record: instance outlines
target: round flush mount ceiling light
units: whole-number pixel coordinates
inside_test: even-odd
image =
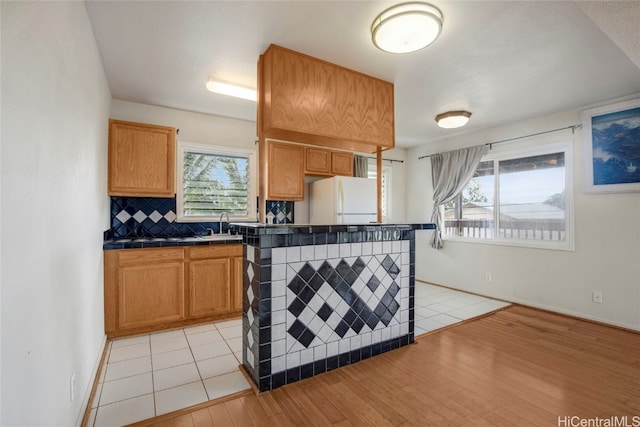
[[[471,113],[467,111],[461,111],[451,111],[443,113],[437,115],[435,119],[438,126],[442,128],[449,129],[458,128],[464,126],[469,120]]]
[[[385,10],[376,17],[371,27],[372,39],[375,46],[384,51],[391,53],[407,53],[419,50],[433,43],[442,30],[443,20],[443,14],[438,8],[428,3],[418,2],[409,2],[396,5]]]

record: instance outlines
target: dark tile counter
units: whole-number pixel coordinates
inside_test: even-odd
[[[205,236],[171,237],[139,238],[124,238],[108,239],[103,242],[103,250],[142,248],[173,247],[180,246],[191,246],[242,243],[242,237],[234,235],[214,235],[212,239]]]
[[[243,236],[244,249],[243,314],[243,365],[261,391],[266,391],[383,353],[413,343],[414,334],[415,231],[435,228],[432,224],[295,225],[291,226],[232,223],[229,231]]]

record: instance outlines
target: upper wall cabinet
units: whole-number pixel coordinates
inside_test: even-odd
[[[110,196],[173,197],[175,193],[175,128],[169,127],[114,120],[109,120],[108,191]]]
[[[258,133],[261,138],[271,138],[325,146],[348,150],[373,153],[379,146],[384,150],[394,147],[394,89],[391,83],[274,45],[271,45],[260,58],[258,66],[258,87],[259,91],[258,114]]]
[[[353,153],[332,150],[316,147],[305,147],[305,175],[330,176],[340,175],[349,176],[353,176]]]
[[[261,185],[266,184],[266,188],[261,189],[261,196],[265,200],[286,200],[295,201],[304,199],[304,166],[305,162],[304,153],[304,147],[296,144],[289,144],[267,140],[261,143],[261,165],[260,169],[261,177]]]

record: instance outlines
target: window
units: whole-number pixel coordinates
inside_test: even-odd
[[[573,248],[572,223],[572,212],[571,147],[570,143],[543,146],[526,150],[498,153],[484,156],[473,178],[457,198],[445,205],[445,224],[444,235],[450,238],[474,239],[512,245],[569,249]]]
[[[382,166],[382,209],[383,221],[391,221],[391,182],[392,170],[391,166]],[[375,163],[369,162],[368,167],[368,179],[377,179],[377,167]]]
[[[253,150],[178,142],[178,168],[177,213],[178,221],[185,222],[194,222],[217,221],[222,213],[226,212],[232,220],[256,220],[255,154]]]

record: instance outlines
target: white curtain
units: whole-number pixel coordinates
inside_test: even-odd
[[[472,178],[486,150],[486,146],[483,145],[474,147],[431,155],[432,176],[432,180],[434,191],[433,198],[434,204],[431,222],[436,224],[436,229],[433,234],[431,240],[431,246],[436,249],[441,249],[443,246],[441,230],[444,224],[440,207],[456,197],[464,188]]]
[[[354,155],[354,176],[359,177],[368,178],[368,159],[366,156]]]

